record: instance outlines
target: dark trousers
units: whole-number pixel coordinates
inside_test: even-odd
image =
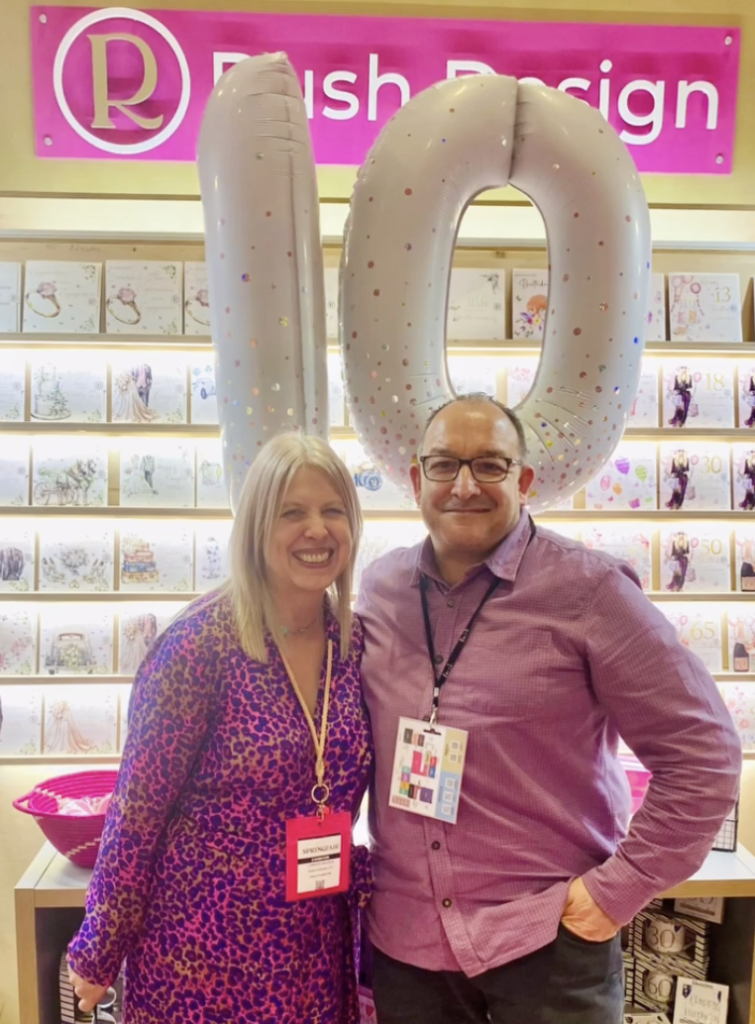
[[[374,949],[373,988],[378,1024],[546,1024],[622,1024],[624,1002],[620,937],[598,944],[584,942],[561,926],[556,940],[538,951],[472,978],[460,972],[428,971],[399,962]]]

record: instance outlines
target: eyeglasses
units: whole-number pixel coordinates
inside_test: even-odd
[[[479,457],[471,459],[461,459],[452,457],[431,455],[421,456],[419,460],[422,466],[425,477],[432,482],[453,482],[458,476],[463,466],[468,466],[474,479],[479,483],[496,483],[505,481],[513,465],[523,466],[523,460],[506,457]]]

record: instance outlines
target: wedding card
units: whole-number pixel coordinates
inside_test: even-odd
[[[214,364],[209,359],[197,356],[193,358],[190,368],[191,396],[191,422],[197,424],[218,425],[218,411]]]
[[[664,443],[660,445],[661,483],[661,507],[673,511],[685,509],[710,511],[729,510],[731,506],[731,486],[729,456],[729,446],[723,443],[693,441],[687,442],[681,438],[677,444]]]
[[[195,336],[211,336],[210,308],[207,266],[206,262],[198,262],[186,261],[184,267],[184,334]]]
[[[106,421],[107,373],[107,363],[103,353],[87,352],[85,360],[77,352],[50,352],[31,360],[30,409],[31,420],[97,423]]]
[[[106,261],[106,329],[108,333],[125,334],[174,335],[181,333],[182,315],[182,270],[180,262],[145,261]]]
[[[0,506],[28,506],[30,502],[30,446],[28,442],[24,442],[14,436],[0,436]]]
[[[128,607],[122,611],[119,619],[118,675],[134,675],[145,657],[161,634],[185,606],[180,603],[152,602],[145,601]]]
[[[710,673],[720,673],[722,669],[722,650],[721,617],[715,605],[682,604],[662,602],[656,606],[675,628],[680,643],[698,655]]]
[[[656,447],[651,443],[621,442],[608,462],[586,485],[586,508],[592,510],[623,511],[647,511],[657,509]]]
[[[146,424],[154,422],[180,424],[187,422],[187,370],[185,358],[162,353],[143,356],[141,354],[116,360],[112,366],[112,421]]]
[[[25,412],[25,396],[26,366],[25,357],[21,351],[3,351],[2,358],[2,372],[0,372],[0,421],[9,421],[16,422],[24,420]]]
[[[95,439],[74,435],[70,437],[46,437],[35,440],[32,489],[33,504],[37,506],[80,507],[103,506],[107,504],[108,490],[108,452],[104,444]]]
[[[344,461],[355,483],[362,509],[409,510],[417,508],[411,490],[404,491],[377,467],[357,440],[345,440],[337,439],[332,441],[331,445],[338,456]]]
[[[44,605],[40,614],[40,626],[39,657],[41,674],[75,676],[112,674],[113,668],[113,620],[111,612],[103,609],[96,601],[84,604]]]
[[[515,362],[509,361],[507,366],[506,379],[506,405],[513,409],[518,405],[522,403],[533,386],[540,357],[517,357]]]
[[[198,592],[206,592],[217,587],[229,577],[230,568],[228,547],[233,523],[229,521],[220,521],[209,523],[199,521],[195,531],[195,575],[194,590]]]
[[[734,428],[734,386],[733,371],[726,361],[698,360],[663,360],[663,425],[678,428],[690,427],[699,428]]]
[[[39,550],[39,591],[84,593],[108,592],[114,590],[114,531],[111,525],[70,520],[55,527],[52,523],[44,523],[40,531]]]
[[[688,523],[683,528],[664,526],[660,531],[661,569],[661,589],[676,593],[726,593],[731,591],[730,538],[730,528],[715,524],[700,524]]]
[[[691,274],[677,273],[669,276],[670,336],[672,341],[685,342],[742,342],[742,315],[740,295],[740,280],[738,274]]]
[[[70,685],[66,686],[44,687],[44,730],[43,753],[47,755],[107,755],[117,752],[118,706],[118,691],[115,686]]]
[[[549,275],[547,270],[512,270],[512,318],[513,338],[518,338],[539,341],[543,341],[548,302],[548,293]]]
[[[23,332],[29,333],[53,334],[57,333],[80,334],[98,333],[100,329],[100,313],[102,265],[98,263],[84,263],[64,261],[26,261],[23,312]]]
[[[733,497],[734,509],[752,513],[755,509],[755,440],[747,443],[732,444],[731,450],[733,470],[734,492]]]
[[[202,508],[229,508],[229,496],[224,474],[222,448],[220,439],[198,441],[196,449],[197,483],[196,506]]]
[[[119,589],[124,592],[190,592],[193,580],[193,538],[186,526],[146,521],[141,523],[130,523],[122,529],[120,536]]]
[[[35,537],[33,529],[22,520],[15,520],[8,517],[0,517],[0,592],[9,592],[26,593],[34,590],[35,578]]]
[[[137,439],[125,439],[121,442],[120,465],[120,505],[130,507],[165,507],[188,508],[195,506],[195,451],[190,444],[162,438],[143,438]]]
[[[0,607],[0,676],[37,674],[37,650],[38,619],[36,611],[29,611],[24,605],[7,604],[3,603]]]
[[[42,719],[42,690],[25,685],[23,686],[0,686],[0,757],[23,756],[37,756],[41,753]]]
[[[499,341],[505,339],[505,272],[501,270],[457,269],[451,271],[446,331],[447,341]]]
[[[0,262],[0,333],[17,333],[20,329],[20,304],[22,264],[14,262]]]
[[[503,374],[503,365],[500,359],[482,357],[478,356],[449,355],[447,362],[449,375],[452,386],[457,395],[472,394],[485,394],[496,399],[498,392],[498,380]]]
[[[630,524],[617,524],[615,525],[605,525],[587,526],[582,529],[582,542],[590,549],[604,552],[630,565],[640,579],[643,590],[647,591],[652,589],[652,564],[651,537],[648,529],[635,528]]]

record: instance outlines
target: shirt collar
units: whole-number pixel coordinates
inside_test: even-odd
[[[482,564],[494,575],[503,581],[514,582],[520,565],[531,539],[532,520],[526,509],[522,509],[519,520],[514,528],[499,544]],[[412,586],[419,585],[420,578],[424,575],[440,583],[444,583],[437,567],[431,537],[428,536],[418,549],[417,560],[411,582]],[[467,573],[467,578],[480,570],[479,565]]]

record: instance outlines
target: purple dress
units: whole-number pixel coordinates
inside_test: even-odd
[[[364,847],[352,856],[352,887],[349,894],[285,902],[285,820],[312,813],[315,753],[310,732],[275,645],[268,644],[269,664],[252,661],[238,645],[227,600],[204,597],[162,635],[137,673],[130,710],[129,731],[115,794],[106,821],[101,849],[87,896],[85,921],[68,949],[74,971],[94,983],[111,984],[126,957],[126,1023],[138,1024],[358,1024],[356,956],[358,909],[369,893],[369,870]],[[371,733],[359,682],[364,636],[356,620],[348,659],[339,659],[339,624],[329,613],[326,632],[334,644],[326,771],[333,811],[357,813],[372,766]],[[323,688],[314,720],[319,724]]]

